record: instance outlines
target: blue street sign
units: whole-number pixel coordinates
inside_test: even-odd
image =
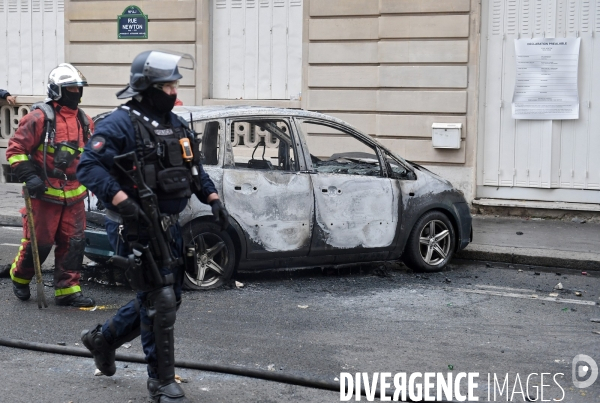
[[[127,7],[123,12],[123,14],[117,17],[118,27],[118,39],[148,39],[148,16],[143,14],[140,8],[132,5]]]

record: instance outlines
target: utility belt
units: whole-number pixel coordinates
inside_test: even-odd
[[[170,226],[174,225],[178,222],[179,218],[179,214],[173,214],[169,215],[165,214],[166,215],[161,215],[161,225],[165,232]],[[106,211],[106,217],[112,221],[117,222],[115,223],[123,224],[123,220],[120,214],[117,212],[107,208]]]

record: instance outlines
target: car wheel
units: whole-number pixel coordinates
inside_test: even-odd
[[[412,230],[410,235],[403,255],[403,259],[407,266],[415,270],[434,272],[442,270],[453,256],[455,248],[455,232],[454,227],[451,222],[445,214],[439,211],[430,211],[425,214],[417,221]]]
[[[216,224],[211,222],[193,222],[186,227],[183,232],[187,244],[192,238],[195,245],[197,256],[197,263],[194,269],[186,268],[184,279],[184,288],[191,290],[204,290],[218,288],[229,280],[234,272],[235,264],[235,248],[231,237]]]

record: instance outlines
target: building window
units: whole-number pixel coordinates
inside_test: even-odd
[[[301,93],[302,51],[302,0],[213,0],[211,16],[212,49],[211,78],[211,99],[276,99],[299,100]]]

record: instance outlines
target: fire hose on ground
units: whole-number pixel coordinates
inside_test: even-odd
[[[175,367],[241,376],[294,385],[336,392],[340,392],[340,384],[311,377],[278,373],[270,371],[260,370],[234,366],[199,362],[186,360],[176,360]],[[8,347],[58,354],[90,358],[92,358],[92,354],[86,349],[64,346],[54,345],[0,337],[0,345]],[[135,363],[146,364],[146,359],[142,356],[131,354],[124,354],[117,352],[115,360]],[[361,392],[362,396],[366,396],[365,388],[361,386]],[[375,392],[375,396],[381,396],[378,387]],[[437,402],[451,402],[447,400],[434,400]],[[408,399],[400,401],[411,402],[414,400]]]

